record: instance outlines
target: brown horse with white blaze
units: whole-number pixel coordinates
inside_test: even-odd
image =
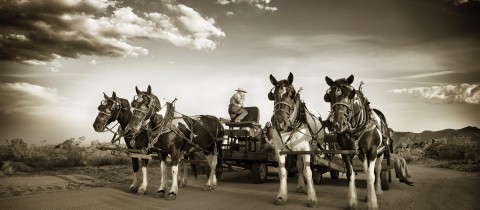
[[[341,149],[348,150],[357,150],[359,159],[363,162],[364,170],[367,176],[367,201],[368,209],[378,209],[377,196],[382,194],[381,184],[380,180],[381,164],[386,146],[383,143],[385,137],[382,133],[382,126],[386,126],[386,122],[383,122],[377,113],[370,108],[368,100],[363,95],[362,91],[355,90],[351,85],[354,79],[352,74],[348,79],[343,78],[334,81],[327,76],[325,79],[330,88],[324,96],[324,100],[330,103],[332,116],[330,120],[331,125],[330,129],[336,134],[338,143]],[[354,155],[342,155],[347,171],[347,178],[349,182],[348,205],[350,209],[357,209],[357,196],[355,184],[355,175],[352,164]]]
[[[138,132],[146,122],[150,123],[152,136],[150,138],[150,144],[154,144],[151,149],[157,151],[161,159],[161,177],[160,186],[157,192],[157,197],[165,197],[168,200],[175,200],[178,193],[177,177],[179,160],[186,154],[190,154],[197,151],[203,151],[205,155],[210,168],[210,175],[204,187],[204,191],[213,190],[217,184],[217,180],[215,170],[217,166],[217,160],[221,167],[221,161],[216,156],[221,154],[221,141],[223,140],[224,132],[223,127],[218,118],[209,115],[187,116],[179,113],[175,111],[173,102],[171,103],[161,104],[157,96],[153,95],[149,84],[147,91],[140,91],[136,86],[136,95],[132,105],[134,108],[133,115],[127,127],[134,133]],[[172,184],[169,193],[165,196],[166,174],[166,159],[169,154],[171,157],[171,166]]]
[[[132,114],[128,100],[123,98],[117,97],[115,92],[113,92],[111,97],[108,97],[104,92],[104,99],[97,108],[99,112],[93,124],[93,126],[96,132],[104,132],[107,130],[114,131],[106,126],[116,121],[120,126],[119,130],[120,130],[127,146],[130,149],[141,149],[147,146],[148,142],[148,138],[145,132],[140,132],[135,136],[131,135],[126,132],[126,128],[132,116]],[[149,159],[132,158],[132,165],[134,176],[133,182],[130,187],[130,192],[134,193],[145,194],[147,185],[147,175],[146,168],[148,165]],[[140,167],[139,162],[141,162],[142,183],[140,186],[138,176]]]

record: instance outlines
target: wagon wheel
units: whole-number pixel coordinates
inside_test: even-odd
[[[322,172],[319,168],[315,167],[312,167],[312,178],[315,185],[317,185],[321,184],[322,180]]]
[[[267,173],[268,171],[267,167],[265,163],[257,162],[251,164],[251,173],[254,183],[259,184],[260,184],[264,183],[267,177]]]
[[[389,184],[388,171],[383,171],[383,169],[380,173],[381,186],[382,190],[389,190]]]
[[[332,179],[338,179],[339,177],[339,171],[330,171],[331,180]]]

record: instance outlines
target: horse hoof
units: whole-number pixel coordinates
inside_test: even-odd
[[[163,190],[159,191],[158,190],[155,196],[157,198],[164,198],[165,196],[165,191]]]
[[[308,200],[306,205],[308,205],[306,206],[312,208],[315,207],[317,205],[317,201],[315,200]]]
[[[203,191],[211,191],[212,190],[210,186],[204,186]]]
[[[285,205],[287,202],[287,200],[280,197],[277,197],[274,203],[276,205]]]
[[[357,205],[356,204],[352,204],[348,206],[347,209],[350,210],[357,210]]]
[[[132,193],[137,193],[138,192],[138,188],[134,187],[130,187],[129,191]]]
[[[172,192],[168,194],[167,197],[164,198],[167,200],[175,200],[176,198],[176,194]]]
[[[304,188],[302,187],[300,187],[296,189],[296,193],[305,193],[306,192]]]
[[[141,194],[146,195],[146,189],[139,189],[137,193],[137,194]]]
[[[383,195],[383,191],[381,190],[377,191],[376,192],[377,198]]]
[[[187,186],[187,184],[186,183],[183,183],[179,184],[179,187],[182,188],[186,188]]]

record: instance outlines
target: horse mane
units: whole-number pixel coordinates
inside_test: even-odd
[[[130,104],[128,100],[123,98],[118,98],[119,102],[121,107],[126,109],[130,109]]]
[[[342,78],[335,80],[335,83],[340,86],[341,85],[348,85],[347,80],[346,78]]]

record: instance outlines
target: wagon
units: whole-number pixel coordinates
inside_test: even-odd
[[[268,166],[278,167],[278,162],[276,159],[275,154],[263,150],[262,145],[262,138],[257,138],[258,132],[262,132],[261,127],[259,124],[259,109],[256,107],[245,107],[249,113],[242,122],[226,122],[225,137],[226,137],[222,145],[222,159],[223,163],[230,167],[235,166],[251,170],[251,175],[253,182],[259,184],[264,183],[267,177],[268,170]]]
[[[245,121],[239,122],[226,122],[227,129],[225,129],[225,140],[222,145],[222,161],[228,167],[235,166],[250,170],[253,182],[259,184],[264,183],[267,177],[268,170],[268,166],[279,167],[274,153],[263,150],[262,143],[262,138],[257,138],[255,134],[257,130],[261,128],[259,124],[259,111],[257,107],[245,107],[249,113]],[[332,179],[338,179],[341,172],[345,174],[346,170],[340,154],[356,154],[356,150],[339,150],[335,135],[331,134],[326,134],[324,139],[315,139],[321,143],[323,150],[319,148],[317,150],[309,152],[287,151],[282,151],[281,154],[287,154],[286,167],[289,177],[295,176],[297,172],[295,159],[297,154],[312,154],[312,160],[311,167],[312,171],[312,177],[315,184],[319,184],[322,182],[323,174],[329,172]],[[391,164],[389,158],[385,158],[382,162],[382,168],[381,177],[383,190],[388,190],[391,179]],[[363,172],[363,168],[362,164],[358,159],[354,159],[354,172]],[[221,175],[221,173],[217,168],[217,175]]]

